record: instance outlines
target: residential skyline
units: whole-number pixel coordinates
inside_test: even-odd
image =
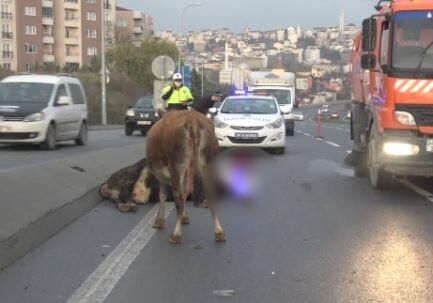
[[[184,30],[214,29],[227,27],[236,32],[241,32],[246,26],[256,30],[263,30],[279,28],[285,28],[290,25],[308,28],[323,26],[338,26],[341,9],[345,11],[346,24],[350,23],[361,24],[361,20],[374,13],[374,6],[378,0],[349,1],[345,0],[310,0],[308,6],[310,10],[305,14],[306,0],[269,0],[265,2],[254,2],[254,6],[251,5],[252,1],[248,0],[202,0],[203,6],[193,8],[186,13]],[[179,0],[174,2],[170,0],[147,1],[135,0],[119,0],[117,5],[123,5],[148,13],[156,19],[155,27],[156,31],[171,30],[175,32],[180,32],[180,18],[182,9],[187,5],[198,1],[190,0]],[[269,13],[264,16],[263,12]]]

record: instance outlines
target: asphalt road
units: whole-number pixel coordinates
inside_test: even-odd
[[[115,129],[111,130],[105,130],[89,131],[89,140],[86,146],[76,146],[72,141],[59,144],[57,149],[54,151],[43,151],[38,146],[26,145],[4,145],[0,144],[0,172],[7,171],[61,159],[76,155],[79,153],[84,153],[115,147],[139,143],[144,141],[144,138],[137,131],[133,137],[126,137],[122,129]]]
[[[154,205],[147,205],[136,214],[128,215],[120,214],[109,204],[101,204],[38,248],[0,273],[0,302],[16,302],[105,302],[109,303],[128,302],[261,302],[432,302],[433,262],[433,204],[425,197],[403,185],[396,185],[392,190],[381,192],[373,190],[366,179],[354,178],[352,170],[342,165],[350,149],[348,126],[344,124],[325,124],[323,130],[324,140],[314,140],[315,124],[308,120],[297,124],[296,136],[288,140],[288,153],[283,156],[275,156],[263,173],[266,178],[264,195],[251,202],[222,201],[219,205],[219,213],[228,238],[225,244],[214,244],[210,216],[206,210],[189,208],[191,225],[184,228],[183,245],[171,246],[166,242],[174,224],[174,211],[170,212],[166,231],[155,232],[149,228],[149,220],[155,212]]]

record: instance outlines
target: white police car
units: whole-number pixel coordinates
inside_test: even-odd
[[[271,149],[278,154],[285,154],[286,139],[285,135],[286,131],[283,114],[275,98],[271,96],[243,95],[241,96],[233,96],[226,99],[218,110],[215,108],[211,110],[216,116],[214,122],[216,130],[216,134],[220,147],[224,148],[237,147],[255,147],[267,149]]]

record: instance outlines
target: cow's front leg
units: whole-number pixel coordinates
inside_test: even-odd
[[[155,221],[153,228],[156,229],[164,229],[165,225],[165,203],[167,199],[167,187],[164,185],[160,185],[159,192],[159,208],[158,215]]]

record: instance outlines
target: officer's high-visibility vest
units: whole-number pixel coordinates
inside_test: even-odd
[[[191,92],[188,87],[184,86],[183,86],[179,89],[175,89],[170,97],[167,101],[167,104],[181,104],[188,101],[192,101],[193,99]],[[170,90],[172,86],[170,85],[168,86],[167,86],[163,89],[162,94],[163,96]]]

